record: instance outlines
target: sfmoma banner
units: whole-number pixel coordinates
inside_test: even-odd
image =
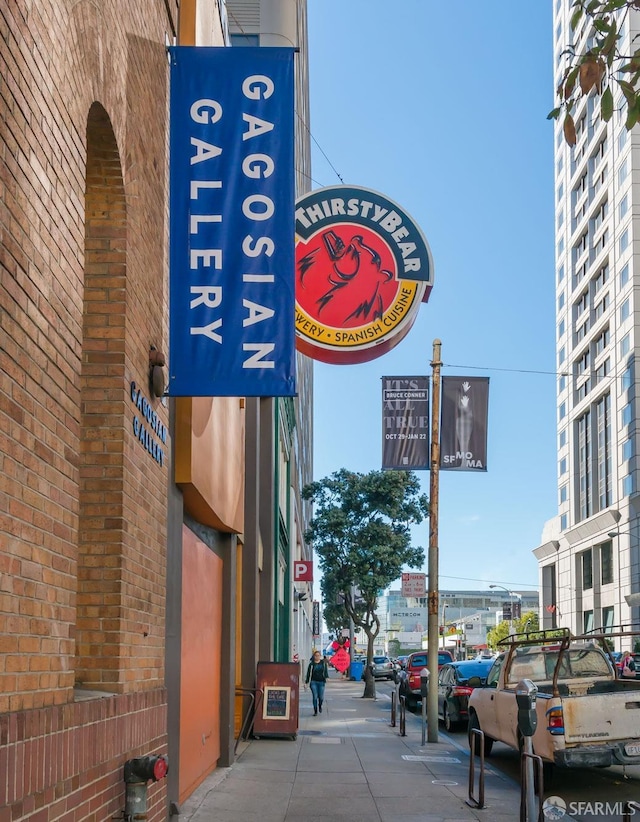
[[[487,471],[487,436],[489,379],[484,377],[442,377],[442,388],[440,444],[440,470]]]
[[[283,48],[171,47],[170,164],[170,323],[169,394],[173,396],[292,396],[295,392],[294,133],[293,49]]]

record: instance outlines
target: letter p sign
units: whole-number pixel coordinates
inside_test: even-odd
[[[311,561],[294,561],[293,566],[293,582],[313,582],[313,565]]]

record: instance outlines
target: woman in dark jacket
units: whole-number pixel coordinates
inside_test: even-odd
[[[314,715],[317,715],[319,709],[321,714],[324,697],[325,684],[328,678],[328,667],[326,662],[321,656],[320,651],[315,651],[306,673],[305,683],[310,685],[313,701]]]

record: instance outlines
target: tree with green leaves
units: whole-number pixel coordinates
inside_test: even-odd
[[[513,630],[510,630],[510,623],[504,620],[487,633],[487,643],[491,649],[496,649],[500,641],[513,633],[522,634],[539,632],[539,617],[533,610],[525,613],[519,618],[513,620]]]
[[[422,523],[429,510],[427,496],[421,494],[419,480],[415,472],[395,471],[373,471],[363,474],[342,469],[321,480],[311,483],[302,490],[303,498],[313,502],[313,514],[305,539],[312,544],[323,574],[322,590],[326,614],[333,623],[336,617],[335,603],[340,599],[346,617],[365,632],[367,639],[367,673],[373,656],[374,641],[380,630],[380,621],[377,615],[378,597],[389,585],[400,577],[404,567],[419,568],[425,561],[424,548],[411,546],[411,525]],[[365,697],[375,697],[375,685],[369,675],[365,680]]]
[[[637,88],[640,77],[640,49],[633,44],[628,54],[621,51],[622,31],[626,20],[640,9],[640,0],[573,0],[570,24],[572,31],[577,33],[576,41],[586,43],[583,51],[576,50],[575,46],[568,45],[563,52],[566,64],[557,92],[560,104],[549,113],[548,119],[557,119],[564,113],[563,129],[566,142],[571,146],[575,145],[577,138],[573,112],[579,100],[593,92],[600,97],[601,118],[608,123],[614,112],[614,90],[617,85],[623,94],[626,111],[626,127],[628,131],[640,120],[640,93]]]

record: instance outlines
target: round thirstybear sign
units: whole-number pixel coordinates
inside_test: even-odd
[[[429,247],[420,229],[408,214],[392,200],[372,190],[350,186],[321,188],[298,199],[296,205],[296,343],[298,350],[314,359],[335,364],[353,364],[375,359],[390,350],[404,338],[412,326],[421,303],[427,301],[433,285],[433,262]]]

